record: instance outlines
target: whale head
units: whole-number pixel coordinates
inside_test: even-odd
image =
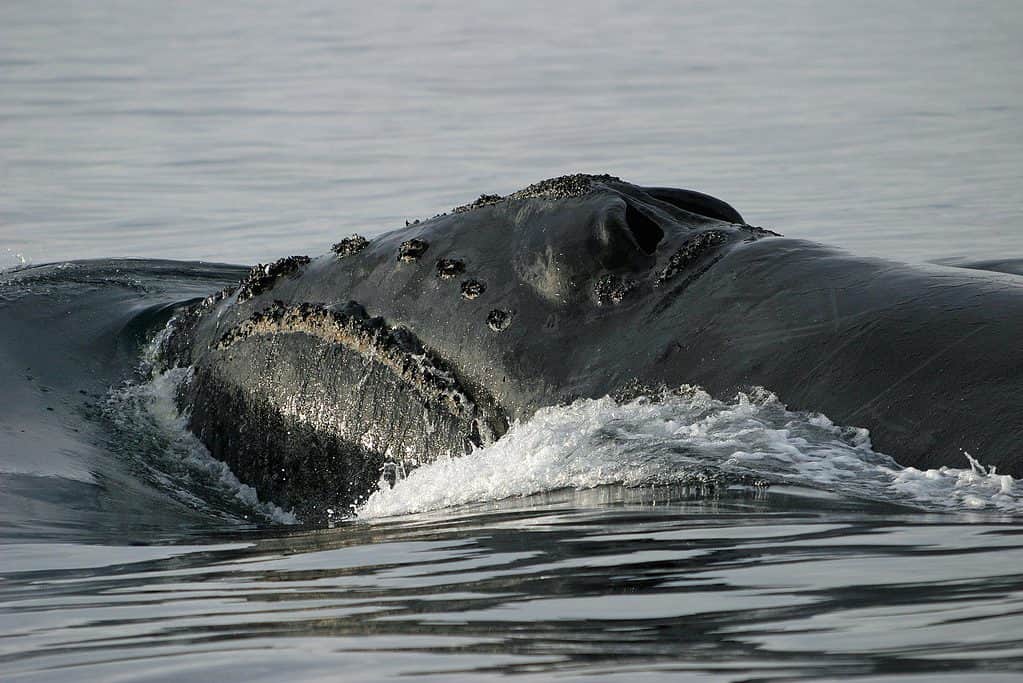
[[[267,497],[310,516],[346,510],[387,476],[440,457],[455,456],[498,439],[514,420],[528,417],[540,407],[609,394],[626,386],[664,376],[659,367],[679,335],[663,333],[684,324],[682,294],[732,248],[771,233],[746,225],[737,211],[721,200],[693,191],[632,185],[608,175],[573,175],[542,181],[506,196],[487,195],[447,213],[372,238],[351,235],[319,258],[292,257],[254,268],[239,286],[196,304],[176,317],[164,348],[169,363],[193,367],[192,380],[181,392],[181,406],[191,413],[190,426],[211,451]]]

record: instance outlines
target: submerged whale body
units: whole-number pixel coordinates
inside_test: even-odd
[[[965,450],[1004,473],[1023,474],[1023,343],[1023,278],[942,267],[915,267],[865,258],[748,225],[733,207],[708,195],[677,189],[639,187],[609,176],[575,175],[543,181],[506,197],[485,194],[472,204],[369,240],[353,235],[319,258],[293,257],[253,269],[242,282],[178,313],[162,346],[168,364],[193,367],[192,379],[179,397],[196,435],[261,495],[307,515],[336,514],[367,493],[385,476],[498,439],[512,423],[549,404],[696,383],[717,396],[763,385],[793,408],[820,411],[839,423],[869,428],[875,446],[907,466],[963,465]]]

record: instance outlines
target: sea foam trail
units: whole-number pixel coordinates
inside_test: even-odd
[[[665,484],[742,483],[758,480],[828,489],[853,498],[894,502],[934,511],[978,510],[1013,514],[1023,512],[1023,496],[1012,477],[994,474],[964,452],[964,469],[945,467],[926,471],[901,467],[890,457],[872,450],[867,430],[837,426],[821,414],[789,411],[772,393],[760,389],[726,402],[716,400],[700,389],[685,387],[655,400],[643,398],[621,405],[610,398],[580,400],[570,405],[542,409],[526,422],[516,423],[500,441],[462,457],[443,459],[410,472],[390,489],[385,484],[355,511],[361,519],[400,515],[568,488],[584,489],[609,484],[636,486]]]

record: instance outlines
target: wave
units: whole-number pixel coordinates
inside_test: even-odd
[[[461,457],[442,459],[405,474],[391,489],[383,483],[356,511],[358,519],[389,517],[569,488],[584,489],[605,485],[646,486],[671,485],[717,487],[783,484],[830,490],[855,499],[888,502],[934,512],[981,511],[1015,514],[1023,512],[1023,497],[1013,478],[984,467],[968,453],[964,453],[964,468],[917,469],[901,467],[889,456],[873,451],[867,430],[840,426],[818,413],[789,411],[773,393],[761,389],[739,394],[731,401],[717,401],[699,388],[686,387],[653,399],[644,397],[622,405],[609,398],[579,400],[571,405],[541,409],[531,419],[515,424],[500,441]]]
[[[225,463],[213,457],[202,443],[187,428],[188,416],[178,410],[175,397],[181,385],[191,380],[191,368],[176,368],[163,372],[154,373],[147,382],[129,382],[109,394],[104,407],[104,414],[118,436],[119,450],[143,469],[145,477],[154,485],[194,508],[231,520],[248,520],[252,514],[263,520],[280,524],[295,524],[299,521],[293,512],[287,511],[272,503],[261,501],[255,489],[239,480]]]
[[[161,431],[148,411],[141,410],[144,388],[126,389],[149,380],[139,369],[140,354],[181,302],[202,297],[237,280],[247,269],[233,266],[153,260],[115,259],[24,265],[15,257],[13,267],[0,271],[0,449],[0,543],[9,538],[64,538],[119,542],[151,542],[154,538],[179,539],[215,528],[229,530],[261,523],[266,517],[241,505],[213,505],[214,514],[182,493],[184,480],[165,488],[155,472],[175,459],[162,457],[161,443],[169,448],[183,431]],[[136,410],[132,413],[130,394],[135,391]],[[116,404],[125,410],[115,421]]]

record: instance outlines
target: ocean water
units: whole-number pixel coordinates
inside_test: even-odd
[[[503,193],[567,171],[609,172],[636,183],[690,187],[724,198],[756,226],[903,261],[971,264],[1023,272],[1023,8],[1016,2],[537,3],[40,3],[9,0],[0,14],[0,680],[438,680],[534,679],[743,681],[824,680],[1016,681],[1023,670],[1023,484],[984,466],[984,453],[965,454],[960,466],[918,472],[871,448],[869,433],[816,413],[791,411],[766,389],[717,401],[693,386],[623,405],[601,398],[543,410],[488,448],[420,468],[358,506],[352,521],[321,529],[262,499],[190,436],[172,398],[184,371],[155,371],[150,352],[175,303],[207,294],[242,277],[245,265],[293,253],[319,253],[355,230],[369,237],[492,192]]]

